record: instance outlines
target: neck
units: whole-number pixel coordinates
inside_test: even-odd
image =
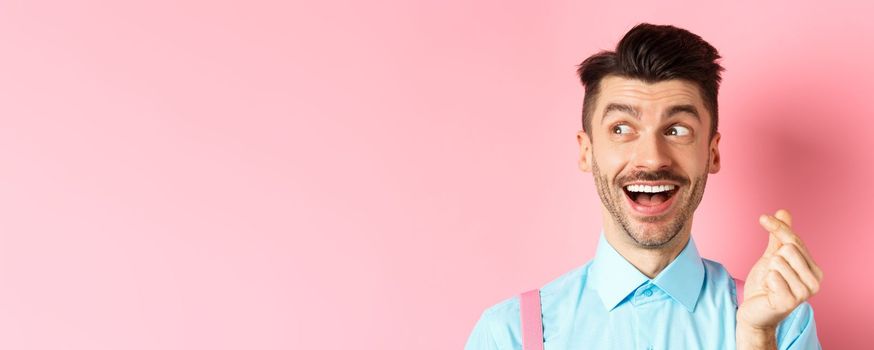
[[[659,247],[652,247],[642,246],[630,237],[621,226],[614,222],[612,216],[607,212],[604,218],[604,231],[606,239],[614,249],[642,273],[652,280],[677,257],[686,245],[690,238],[691,217],[676,236],[664,245]]]

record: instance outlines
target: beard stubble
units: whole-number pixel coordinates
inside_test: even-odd
[[[634,172],[626,176],[617,176],[611,189],[609,178],[601,173],[596,160],[593,157],[593,174],[599,196],[602,202],[614,220],[632,240],[636,242],[640,247],[648,249],[658,249],[667,245],[679,234],[690,219],[702,199],[709,171],[709,157],[703,174],[698,176],[692,181],[668,170],[653,172]],[[657,216],[647,216],[635,219],[643,224],[636,224],[632,222],[631,214],[626,211],[622,203],[626,196],[622,187],[626,183],[640,180],[647,181],[670,180],[681,184],[682,192],[679,191],[672,196],[679,196],[673,200],[681,202],[673,204],[678,207],[665,214]],[[652,226],[669,218],[673,214],[669,221],[648,229],[644,226]],[[693,184],[690,189],[688,184]]]

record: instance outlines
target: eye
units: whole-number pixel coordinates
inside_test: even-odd
[[[667,134],[671,136],[686,136],[690,134],[691,134],[691,130],[688,128],[684,126],[680,125],[676,125],[672,126],[668,129]]]
[[[618,124],[613,126],[611,132],[614,134],[629,134],[631,131],[631,127],[627,125],[623,124]]]

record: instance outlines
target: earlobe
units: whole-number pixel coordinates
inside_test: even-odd
[[[721,135],[718,131],[713,137],[710,144],[710,169],[709,173],[713,174],[718,173],[721,167],[721,159],[718,147],[718,144],[720,140]]]
[[[592,158],[591,149],[591,141],[588,135],[583,130],[579,130],[577,134],[577,140],[580,147],[580,156],[578,160],[578,165],[581,170],[585,172],[591,172],[591,156]]]

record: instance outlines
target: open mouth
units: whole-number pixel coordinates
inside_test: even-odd
[[[631,207],[636,211],[642,214],[649,215],[659,214],[669,209],[674,200],[674,195],[679,191],[679,186],[672,184],[656,184],[652,185],[646,184],[632,184],[622,187],[625,193]]]

